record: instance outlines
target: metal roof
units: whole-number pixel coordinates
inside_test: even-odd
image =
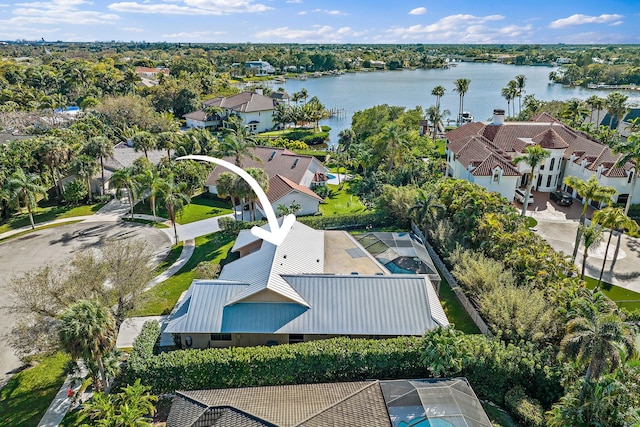
[[[179,333],[249,333],[355,335],[421,335],[427,330],[449,324],[431,284],[426,276],[398,275],[376,276],[350,275],[346,276],[323,275],[285,275],[284,279],[296,293],[309,302],[310,307],[294,303],[272,302],[242,302],[231,305],[227,304],[228,298],[237,299],[237,295],[244,294],[247,289],[241,290],[243,285],[218,281],[196,281],[192,284],[188,310],[180,316],[178,312],[164,332]]]

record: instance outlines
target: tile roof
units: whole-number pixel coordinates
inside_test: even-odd
[[[468,170],[470,166],[474,168],[472,172],[473,176],[492,176],[494,167],[500,167],[503,171],[503,175],[508,176],[520,176],[521,174],[517,168],[513,166],[507,158],[505,153],[498,149],[488,140],[484,137],[474,135],[448,144],[447,148],[455,154],[457,160]]]
[[[312,156],[300,155],[283,148],[273,147],[257,146],[252,149],[253,154],[258,160],[247,157],[243,159],[243,168],[259,168],[263,169],[269,178],[278,175],[285,177],[291,181],[298,184],[302,183],[306,173],[313,163],[317,163],[317,167],[328,172],[329,171]],[[208,177],[205,184],[208,185],[215,185],[219,175],[227,170],[218,166],[214,170]],[[229,156],[222,159],[235,163],[235,157]]]
[[[539,145],[543,148],[548,149],[559,149],[568,148],[569,144],[562,139],[551,127],[545,131],[539,134],[532,138],[532,141]]]
[[[286,195],[294,191],[305,195],[319,201],[324,201],[324,199],[307,187],[297,184],[283,176],[279,175],[270,178],[268,191],[266,194],[270,202],[273,203],[279,200]],[[262,209],[262,204],[258,201],[257,203]]]
[[[105,161],[105,169],[113,171],[132,166],[137,159],[144,156],[144,151],[137,151],[132,147],[123,142],[114,146],[114,152],[113,156]],[[150,162],[154,164],[158,164],[162,158],[167,156],[167,152],[164,150],[148,150],[147,154]]]
[[[167,427],[195,426],[195,423],[175,424],[174,420],[190,421],[194,416],[182,418],[178,413],[183,409],[179,400],[190,400],[208,408],[233,408],[237,413],[250,415],[253,424],[235,424],[239,425],[274,425],[286,427],[303,426],[345,425],[345,420],[351,420],[347,425],[391,426],[382,392],[377,381],[287,385],[276,386],[187,391],[179,391],[174,401],[167,423]],[[210,426],[226,425],[213,422]]]

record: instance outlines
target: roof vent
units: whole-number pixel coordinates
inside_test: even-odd
[[[277,153],[278,152],[274,150],[271,154],[268,160],[269,161],[273,160]]]
[[[298,158],[296,158],[292,166],[292,168],[295,168],[299,162],[300,159]]]

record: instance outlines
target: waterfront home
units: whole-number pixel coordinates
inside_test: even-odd
[[[258,60],[256,61],[249,61],[245,62],[245,68],[254,72],[256,76],[267,76],[275,73],[276,71],[274,67],[267,61]]]
[[[466,124],[446,133],[447,143],[446,153],[447,163],[447,175],[477,183],[488,190],[497,192],[512,201],[516,188],[527,186],[531,168],[523,162],[513,163],[514,158],[524,154],[527,146],[538,145],[546,150],[550,154],[534,173],[532,189],[541,192],[551,192],[561,187],[572,193],[573,198],[578,196],[575,190],[564,186],[563,179],[567,176],[574,176],[586,181],[592,176],[596,176],[600,184],[614,187],[618,193],[613,201],[619,203],[626,203],[631,186],[634,164],[629,162],[619,168],[616,164],[622,155],[613,152],[609,147],[594,140],[584,133],[574,130],[548,114],[543,113],[526,122],[504,122],[504,110],[496,109],[491,123],[474,122]],[[640,200],[640,187],[637,186],[633,196],[634,200]]]
[[[222,127],[229,116],[234,115],[240,118],[241,122],[253,133],[258,133],[267,131],[273,129],[275,125],[273,118],[274,111],[279,102],[279,100],[263,95],[260,90],[252,92],[245,92],[228,97],[217,97],[204,101],[202,109],[186,114],[182,117],[186,119],[186,126],[189,128]],[[209,111],[209,107],[213,107],[218,110],[215,112]]]
[[[167,421],[167,427],[224,426],[357,426],[404,427],[412,425],[440,425],[488,427],[492,425],[481,404],[466,378],[382,380],[312,384],[301,384],[204,390],[176,391]]]
[[[297,215],[308,215],[318,213],[319,203],[323,200],[317,194],[312,191],[313,187],[327,184],[329,170],[322,163],[312,156],[299,155],[283,148],[258,146],[251,149],[252,157],[247,156],[242,159],[242,168],[262,168],[269,178],[269,187],[266,194],[275,212],[280,203],[289,207],[293,201],[301,207]],[[205,181],[211,194],[218,194],[217,187],[217,180],[220,174],[227,170],[218,165]],[[222,158],[231,163],[236,162],[233,156]],[[237,208],[244,213],[249,208],[245,205]],[[264,215],[264,207],[258,205],[260,215]]]
[[[345,231],[317,231],[296,221],[283,243],[277,246],[256,237],[248,229],[241,232],[232,249],[242,257],[226,265],[217,280],[194,280],[175,310],[164,331],[177,337],[184,348],[197,348],[269,345],[301,342],[343,336],[373,338],[422,335],[425,331],[450,325],[428,275],[412,274],[392,274]]]

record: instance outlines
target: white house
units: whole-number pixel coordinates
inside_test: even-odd
[[[256,92],[245,92],[229,97],[217,97],[203,102],[203,109],[188,113],[183,116],[186,120],[186,125],[190,128],[197,127],[201,128],[222,126],[224,121],[231,115],[235,115],[240,118],[242,123],[249,128],[250,132],[257,133],[264,132],[274,128],[273,114],[278,101],[270,97],[268,97]],[[216,107],[220,109],[220,113],[211,115],[204,112],[208,107]]]
[[[258,60],[256,61],[249,61],[245,62],[245,68],[249,70],[256,70],[256,76],[267,76],[275,73],[276,71],[274,67],[267,61]]]
[[[491,123],[471,122],[447,133],[447,175],[477,183],[490,191],[497,191],[511,201],[516,188],[525,186],[529,178],[530,168],[522,162],[515,166],[512,160],[516,157],[524,154],[527,146],[538,145],[546,150],[550,154],[534,173],[532,189],[542,192],[551,192],[563,186],[563,178],[571,175],[586,180],[595,175],[601,184],[612,186],[619,192],[613,200],[619,203],[626,203],[630,190],[634,165],[630,162],[620,167],[615,167],[621,155],[613,153],[609,147],[591,139],[588,135],[572,129],[546,113],[542,113],[529,122],[504,122],[504,110],[496,109]],[[633,194],[634,200],[640,200],[640,185]],[[576,197],[576,191],[568,189]]]

